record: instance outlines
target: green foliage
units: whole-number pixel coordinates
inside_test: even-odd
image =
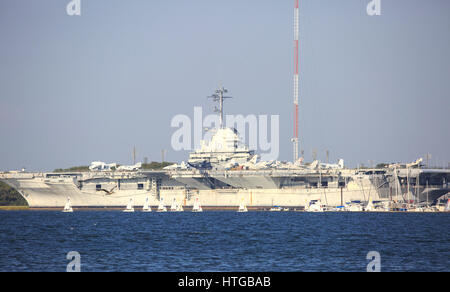
[[[170,165],[175,164],[171,162],[157,162],[153,161],[153,162],[145,164],[142,164],[142,169],[151,170],[158,170]]]
[[[388,167],[389,164],[387,163],[380,163],[376,165],[376,168],[384,168]]]
[[[26,201],[17,191],[6,184],[2,182],[0,182],[0,206],[26,206],[28,205]]]
[[[63,169],[59,168],[54,170],[53,172],[57,173],[62,172],[84,172],[89,171],[89,166],[75,166],[77,167],[72,167],[67,169]]]

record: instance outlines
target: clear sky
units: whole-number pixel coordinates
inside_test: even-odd
[[[166,160],[175,161],[187,160],[187,153],[173,151],[170,142],[174,129],[170,127],[171,118],[178,114],[193,116],[193,106],[202,106],[205,114],[212,113],[213,104],[205,98],[220,84],[226,85],[234,99],[226,102],[226,112],[230,114],[280,114],[280,160],[291,160],[292,156],[293,28],[293,0],[133,0],[82,0],[81,16],[68,16],[65,9],[70,0],[1,0],[0,8],[0,170],[26,168],[30,170],[48,170],[88,164],[92,161],[131,163],[132,149],[136,145],[138,159],[161,160],[161,149],[167,149]],[[311,160],[312,149],[317,149],[318,157],[324,161],[326,149],[330,150],[330,160],[345,159],[347,165],[414,160],[430,152],[432,156],[432,164],[447,165],[450,160],[450,55],[450,0],[382,0],[382,16],[368,16],[365,9],[370,0],[301,0],[300,35],[301,46],[300,85],[300,143],[307,160]]]

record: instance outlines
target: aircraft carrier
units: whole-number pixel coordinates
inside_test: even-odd
[[[313,201],[320,201],[324,206],[335,207],[355,202],[366,204],[370,202],[385,202],[432,203],[450,191],[448,184],[450,170],[425,169],[421,165],[421,159],[409,164],[393,164],[381,169],[346,169],[342,159],[336,165],[318,162],[304,163],[302,159],[292,162],[270,161],[260,161],[259,156],[240,141],[239,134],[236,129],[224,127],[221,122],[219,127],[215,129],[210,141],[201,141],[201,147],[190,153],[188,161],[171,165],[160,171],[146,171],[140,169],[140,164],[129,167],[98,162],[92,163],[89,172],[32,173],[22,172],[10,172],[0,173],[0,179],[18,191],[32,208],[63,208],[69,197],[73,207],[111,207],[124,208],[132,199],[135,206],[142,206],[146,200],[153,206],[158,206],[162,200],[169,204],[174,201],[189,209],[197,199],[204,208],[236,208],[243,202],[251,209],[264,209],[276,206],[292,209],[304,209]],[[224,103],[221,98],[217,102]],[[219,108],[223,111],[223,103]]]
[[[403,202],[419,204],[425,202],[432,203],[450,191],[448,185],[450,170],[425,169],[421,165],[421,160],[408,164],[394,164],[382,169],[346,169],[342,159],[336,164],[321,163],[317,160],[307,164],[298,158],[299,52],[299,6],[296,0],[294,7],[294,136],[292,140],[294,147],[294,162],[260,161],[258,155],[240,143],[239,134],[235,129],[222,127],[224,88],[218,90],[212,97],[219,103],[220,123],[210,141],[203,141],[200,148],[191,153],[188,161],[168,167],[160,171],[148,171],[140,170],[138,165],[130,167],[117,167],[99,162],[93,163],[89,172],[34,173],[16,172],[0,173],[0,179],[17,190],[26,200],[30,207],[63,207],[69,199],[74,207],[124,207],[132,200],[136,206],[142,206],[147,199],[152,206],[159,205],[161,201],[168,202],[175,201],[188,208],[197,200],[206,208],[227,208],[239,206],[243,202],[250,208],[266,208],[274,206],[282,206],[286,208],[305,208],[312,202],[320,200],[322,205],[334,207],[353,202]]]
[[[115,171],[111,170],[67,173],[35,173],[9,172],[0,174],[0,179],[17,190],[25,199],[31,207],[63,207],[69,197],[74,207],[125,207],[132,198],[136,206],[142,206],[148,197],[151,206],[157,206],[162,199],[166,202],[177,201],[185,207],[192,206],[196,197],[203,206],[220,208],[237,207],[243,200],[249,208],[263,208],[277,206],[303,209],[311,200],[319,200],[326,206],[342,206],[351,201],[367,202],[371,201],[424,202],[432,203],[450,191],[448,181],[450,174],[449,170],[424,169],[417,166],[413,167],[359,170],[342,168],[328,168],[317,163],[306,165],[286,163],[277,163],[251,168],[249,160],[246,166],[218,168],[214,165],[210,168],[196,168],[195,164],[187,163],[173,166],[173,168],[157,171],[136,170],[132,171]],[[229,129],[218,130],[217,135],[235,133]]]

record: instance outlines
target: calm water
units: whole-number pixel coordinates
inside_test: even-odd
[[[0,211],[0,271],[65,271],[67,263],[66,254],[70,251],[78,251],[81,255],[81,271],[365,271],[368,261],[365,257],[369,251],[378,251],[381,256],[381,271],[450,271],[450,244],[449,232],[450,214],[360,213],[331,213],[259,212],[238,213],[234,212],[172,213],[135,213],[83,211],[72,213],[45,211]]]

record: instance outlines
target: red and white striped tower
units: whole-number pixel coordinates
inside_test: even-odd
[[[292,139],[293,145],[293,159],[295,163],[299,159],[298,154],[299,154],[298,150],[299,146],[298,131],[298,125],[299,121],[298,118],[299,96],[299,0],[294,0],[294,60],[294,91],[293,89],[294,97],[294,134]]]

